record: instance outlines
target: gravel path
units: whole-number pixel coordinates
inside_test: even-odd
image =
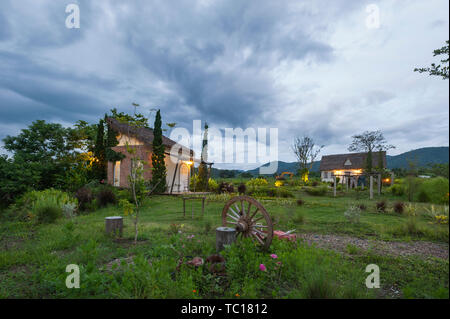
[[[305,234],[297,234],[299,238],[304,239],[309,245],[313,244],[318,247],[331,249],[343,252],[348,253],[347,245],[352,245],[364,250],[372,249],[376,253],[381,255],[408,256],[433,257],[444,259],[449,259],[449,248],[448,244],[427,242],[423,241],[407,242],[396,242],[362,239],[354,237],[335,235],[328,235],[303,233]]]

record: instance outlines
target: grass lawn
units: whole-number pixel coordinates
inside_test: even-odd
[[[308,244],[300,239],[295,243],[274,239],[269,251],[261,251],[250,242],[241,241],[222,252],[226,262],[221,275],[205,266],[196,268],[180,262],[199,256],[205,259],[215,252],[215,228],[220,226],[220,215],[225,201],[214,194],[208,200],[203,218],[200,214],[201,202],[188,202],[186,218],[182,218],[182,198],[169,196],[153,196],[141,211],[138,245],[133,245],[134,231],[132,217],[124,217],[124,239],[117,240],[104,234],[104,220],[106,216],[123,215],[119,208],[111,206],[70,219],[60,219],[54,224],[38,225],[27,222],[1,222],[0,227],[0,298],[448,298],[449,259],[409,255],[405,256],[381,253],[375,249],[363,249],[350,245],[344,252]],[[448,248],[449,227],[434,223],[425,215],[410,217],[390,211],[382,213],[376,211],[375,204],[380,198],[369,201],[366,194],[342,193],[336,198],[329,196],[310,196],[292,186],[296,198],[259,198],[276,223],[275,229],[287,230],[295,229],[297,234],[327,234],[381,242],[431,242]],[[368,275],[365,271],[367,264],[377,264],[380,269],[381,289],[368,289],[364,283]],[[68,289],[65,284],[67,264],[79,264],[81,289]],[[343,214],[348,206],[355,203],[363,204],[368,208],[362,212],[359,223],[350,223]],[[382,195],[390,208],[399,199]],[[191,205],[194,205],[195,218],[191,219]],[[300,197],[305,203],[299,206],[295,201]],[[419,211],[431,205],[418,204]],[[268,270],[260,271],[259,264],[264,264]],[[270,254],[277,254],[277,259],[272,258]]]

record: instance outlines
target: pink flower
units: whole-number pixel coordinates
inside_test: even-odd
[[[276,262],[276,264],[281,266],[282,263],[280,262]]]
[[[271,254],[270,257],[274,259],[277,259],[279,257],[275,254]]]
[[[267,270],[264,264],[260,264],[259,267],[260,270],[262,271],[266,271]]]

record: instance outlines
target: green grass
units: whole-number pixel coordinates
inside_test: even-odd
[[[220,225],[220,215],[225,201],[207,201],[205,215],[201,217],[201,203],[192,201],[187,204],[186,218],[183,218],[181,198],[155,195],[142,210],[139,226],[139,243],[133,245],[134,231],[131,217],[124,217],[124,241],[118,242],[104,234],[104,217],[123,214],[117,207],[110,206],[72,219],[60,219],[54,224],[35,225],[29,222],[1,221],[0,230],[0,298],[238,298],[276,298],[448,298],[448,283],[449,267],[448,260],[381,256],[349,246],[346,254],[308,246],[304,244],[274,240],[269,252],[260,251],[250,243],[244,242],[234,245],[223,253],[226,259],[226,277],[214,276],[206,267],[197,269],[184,265],[177,272],[176,267],[180,257],[191,258],[199,255],[204,259],[215,252],[215,228]],[[377,199],[370,201],[365,194],[341,193],[334,199],[330,192],[324,196],[310,196],[295,187],[288,187],[297,197],[292,199],[263,198],[259,199],[277,222],[276,229],[327,234],[341,234],[364,238],[401,241],[422,240],[448,243],[448,225],[430,224],[430,219],[418,214],[412,227],[410,217],[391,212],[377,213],[375,207]],[[380,267],[381,289],[366,289],[365,284],[365,267],[373,262]],[[69,289],[65,287],[67,264],[78,264],[81,271],[81,289]],[[361,215],[359,223],[349,223],[344,216],[345,209],[354,202],[363,203],[368,207]],[[134,256],[134,265],[120,265],[111,270],[102,270],[111,260]],[[390,208],[398,198],[382,195]],[[171,224],[177,224],[183,232],[178,234]],[[304,199],[304,204],[299,207],[296,203],[296,198]],[[267,266],[268,272],[258,270],[261,263]],[[271,253],[278,254],[277,260],[270,258]],[[194,209],[194,219],[190,217],[192,204]],[[399,291],[398,295],[390,295],[392,290]],[[281,266],[277,267],[276,261],[281,261]],[[188,240],[187,235],[196,235]]]

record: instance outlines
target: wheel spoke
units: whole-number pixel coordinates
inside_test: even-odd
[[[242,213],[240,209],[237,205],[236,203],[235,206],[235,207],[239,215],[242,215]]]
[[[267,233],[262,232],[254,228],[252,230],[257,233],[264,237],[268,236],[267,235]]]
[[[254,217],[259,210],[258,206],[256,209],[250,217],[250,220]]]
[[[237,222],[239,220],[237,218],[231,215],[227,214],[227,216],[231,218]]]
[[[252,223],[256,223],[256,222],[265,218],[266,217],[262,216],[260,217],[256,218],[258,219],[252,220]]]
[[[252,206],[251,202],[247,202],[249,203],[247,213],[246,215],[249,216],[251,211],[251,204]]]
[[[255,238],[263,245],[264,245],[264,242],[263,241],[256,233],[252,232],[251,235]]]
[[[239,214],[238,214],[230,207],[229,209],[233,214],[235,217],[239,219],[240,218]]]
[[[262,228],[267,228],[270,226],[264,225],[254,225],[251,227]]]

